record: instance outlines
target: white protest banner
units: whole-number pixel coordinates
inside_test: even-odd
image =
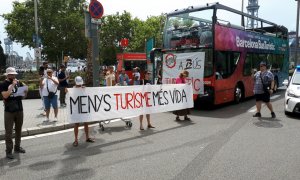
[[[143,114],[147,114],[171,111],[193,107],[193,93],[192,86],[187,84],[170,84],[166,85],[124,86],[98,87],[72,88],[68,89],[67,97],[69,122],[71,123],[95,121],[108,120],[108,119],[121,118],[136,116]]]
[[[179,76],[179,75],[183,70],[187,70],[189,72],[189,76],[187,79],[187,81],[192,83],[193,89],[193,93],[196,94],[204,94],[204,87],[203,80],[204,72],[205,52],[189,52],[187,53],[168,53],[164,54],[163,59],[163,68],[162,66],[163,72],[163,78],[162,80],[164,84],[175,84],[176,80]]]

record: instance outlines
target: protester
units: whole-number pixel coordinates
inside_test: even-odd
[[[83,123],[84,125],[84,129],[86,137],[86,142],[90,142],[91,143],[96,142],[91,138],[89,136],[89,130],[88,123],[87,122]],[[73,146],[76,147],[78,146],[78,131],[80,123],[75,123],[74,128],[75,141],[73,142]],[[78,76],[76,77],[75,78],[75,84],[74,88],[84,88],[83,84],[84,84],[82,77]],[[66,90],[67,92],[67,89]]]
[[[59,85],[60,95],[60,106],[62,107],[66,107],[65,98],[66,91],[64,90],[68,87],[68,83],[67,81],[69,78],[70,77],[66,75],[66,70],[64,65],[62,63],[60,66],[60,70],[58,76]]]
[[[137,67],[133,69],[133,78],[134,80],[133,85],[140,85],[140,69]]]
[[[178,110],[173,112],[176,116],[176,121],[180,121],[179,115],[180,116],[184,116],[184,120],[188,120],[188,121],[192,120],[188,117],[188,114],[190,114],[190,109],[180,109],[182,110]],[[189,72],[187,70],[183,70],[185,71],[181,72],[178,78],[176,78],[176,84],[183,84],[187,83],[186,77],[187,78],[189,76]]]
[[[253,115],[253,117],[261,117],[261,107],[263,101],[267,106],[268,108],[271,112],[271,116],[272,118],[276,118],[276,116],[273,110],[272,103],[271,105],[270,99],[270,95],[273,93],[274,89],[274,78],[273,74],[269,71],[267,70],[267,66],[266,62],[262,61],[261,63],[260,61],[260,71],[259,71],[254,74],[254,72],[252,72],[255,81],[254,88],[254,93],[256,100],[256,107],[257,111],[256,114]],[[268,86],[269,88],[268,90],[267,88]],[[264,88],[265,85],[266,88]]]
[[[54,110],[54,117],[55,115],[54,122],[58,121],[57,120],[58,109],[57,100],[57,96],[56,94],[59,83],[58,79],[53,74],[53,73],[52,69],[48,69],[46,70],[47,74],[47,78],[42,79],[40,82],[40,86],[42,89],[42,94],[46,111],[46,120],[43,122],[49,122],[50,105],[51,107],[51,104]]]
[[[122,68],[122,70],[119,76],[119,84],[120,86],[124,86],[129,85],[129,78],[127,74],[126,73],[124,68]]]
[[[144,85],[151,85],[152,83],[150,79],[150,74],[152,74],[148,71],[146,71],[145,74],[145,76],[143,80],[141,80],[141,84]],[[155,127],[151,125],[150,118],[150,114],[146,114],[147,124],[149,125],[146,127],[151,128],[155,128]],[[140,130],[144,130],[143,125],[143,115],[141,115],[139,116],[140,124]]]
[[[15,126],[15,142],[14,151],[17,153],[25,153],[25,150],[20,146],[21,142],[21,134],[24,116],[23,111],[22,98],[25,98],[27,94],[27,90],[24,90],[24,96],[18,95],[17,93],[19,88],[24,86],[24,84],[16,79],[17,72],[16,72],[15,68],[11,67],[10,67],[6,69],[6,73],[3,75],[6,75],[6,79],[0,85],[0,91],[3,98],[4,106],[4,120],[5,132],[6,154],[6,158],[10,159],[14,159],[14,157],[12,153],[13,145],[12,136],[14,124]]]
[[[115,74],[112,66],[111,65],[108,69],[108,70],[105,77],[106,85],[107,86],[114,86],[115,84]]]
[[[48,62],[46,61],[44,61],[42,66],[40,66],[39,71],[40,80],[41,79],[43,79],[47,77],[47,75],[46,71],[48,68]],[[42,102],[43,113],[42,111],[41,115],[46,116],[46,109],[45,107],[43,98],[42,93],[42,89],[43,88],[39,87],[39,91]]]

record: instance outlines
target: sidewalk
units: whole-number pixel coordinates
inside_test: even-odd
[[[73,127],[73,124],[69,124],[67,120],[67,108],[60,108],[59,106],[58,116],[58,122],[51,122],[54,118],[54,113],[52,108],[50,112],[50,122],[46,123],[42,122],[47,118],[44,116],[40,114],[43,112],[42,107],[42,100],[40,99],[24,99],[23,101],[24,117],[22,133],[22,136],[26,136],[56,131],[67,129]],[[4,109],[3,102],[1,99],[0,104],[0,136],[0,140],[4,140],[5,129],[4,126]],[[59,101],[58,104],[59,105]]]

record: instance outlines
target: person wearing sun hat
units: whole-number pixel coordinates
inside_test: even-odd
[[[0,92],[3,98],[4,106],[4,119],[5,133],[6,153],[6,157],[9,159],[14,159],[14,157],[12,153],[13,145],[12,137],[13,129],[14,125],[15,127],[15,144],[14,149],[15,153],[25,153],[25,150],[20,146],[21,142],[21,134],[24,116],[23,111],[22,99],[27,96],[27,90],[25,91],[25,95],[24,97],[17,94],[18,88],[24,86],[24,84],[16,79],[16,75],[18,74],[15,69],[16,68],[10,67],[8,67],[5,74],[6,78],[4,82],[0,83]]]
[[[75,82],[75,86],[72,88],[85,88],[85,86],[83,86],[84,82],[81,76],[76,76],[74,80]],[[81,123],[75,123],[74,126],[74,133],[75,139],[73,143],[73,146],[76,147],[78,146],[78,131],[80,124]],[[88,123],[86,122],[82,123],[84,124],[84,129],[86,137],[86,142],[93,143],[94,143],[94,140],[93,139],[89,137],[89,130]],[[67,92],[68,92],[67,88],[66,91]]]

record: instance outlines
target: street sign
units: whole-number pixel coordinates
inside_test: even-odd
[[[92,18],[98,19],[101,18],[104,12],[104,10],[102,4],[96,0],[92,0],[89,5],[89,12]]]
[[[39,48],[35,48],[34,50],[34,54],[35,58],[41,58],[41,49]]]
[[[97,25],[101,24],[101,19],[99,19],[91,18],[91,23],[95,24],[99,24]]]
[[[124,39],[121,39],[120,43],[121,47],[125,48],[126,47],[128,46],[129,42],[127,38],[122,38]]]

